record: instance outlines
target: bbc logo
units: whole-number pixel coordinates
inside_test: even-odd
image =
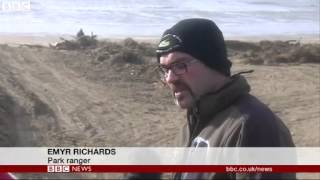
[[[70,172],[70,167],[67,165],[48,165],[47,168],[47,172],[52,172],[57,173],[62,172],[60,173],[65,172]]]
[[[0,12],[2,11],[6,12],[10,12],[25,11],[30,11],[31,9],[31,1],[29,0],[0,0]]]

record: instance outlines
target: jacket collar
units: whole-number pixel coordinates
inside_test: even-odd
[[[207,119],[232,104],[236,99],[242,95],[247,94],[249,93],[250,89],[250,87],[246,80],[243,76],[239,75],[236,75],[231,77],[231,81],[225,85],[217,91],[209,93],[206,94],[201,97],[200,98],[193,107],[191,111],[192,114],[201,119],[201,121]]]

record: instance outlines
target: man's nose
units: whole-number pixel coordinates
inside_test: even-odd
[[[176,75],[174,74],[176,73],[172,73],[174,72],[170,69],[167,74],[166,79],[165,79],[167,83],[173,83],[178,80],[178,76]]]

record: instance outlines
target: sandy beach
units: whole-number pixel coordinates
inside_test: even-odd
[[[185,114],[174,105],[169,91],[159,80],[154,69],[156,62],[154,54],[154,48],[158,38],[144,37],[138,37],[133,40],[117,37],[99,42],[97,46],[93,48],[67,49],[48,46],[60,40],[61,35],[46,35],[42,36],[2,34],[0,40],[0,146],[129,146],[173,146],[173,140],[185,118]],[[241,71],[254,69],[253,73],[245,75],[251,86],[251,93],[255,95],[271,108],[284,122],[289,128],[295,143],[299,147],[320,147],[320,141],[320,55],[319,40],[312,37],[301,39],[294,37],[282,37],[281,42],[265,37],[257,37],[250,39],[227,39],[228,52],[233,64],[232,70],[233,74]],[[122,174],[78,174],[74,175],[66,174],[17,174],[18,177],[31,178],[120,178]],[[320,174],[299,174],[299,178],[309,178],[320,179]],[[73,39],[69,35],[64,38]]]

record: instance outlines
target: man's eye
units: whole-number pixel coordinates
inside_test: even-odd
[[[175,69],[180,70],[185,68],[185,64],[181,63],[177,64],[175,64],[174,67]]]

